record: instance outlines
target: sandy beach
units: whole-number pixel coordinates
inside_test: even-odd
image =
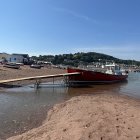
[[[48,113],[48,115],[46,119],[40,127],[36,128],[25,133],[21,135],[9,138],[8,140],[133,140],[140,139],[140,135],[139,131],[140,127],[140,102],[138,101],[121,96],[113,95],[99,94],[101,95],[83,96],[73,97],[73,98],[63,103],[55,105]]]
[[[107,94],[102,94],[80,96],[74,97],[69,100],[62,103],[56,105],[49,111],[45,121],[44,120],[41,126],[28,131],[20,135],[9,138],[8,140],[72,140],[70,139],[77,140],[133,140],[140,139],[140,104],[139,100],[135,100],[124,96],[113,94]],[[59,69],[55,68],[50,69],[50,68],[33,69],[28,66],[22,66],[19,70],[7,68],[3,68],[1,65],[0,70],[0,78],[1,80],[17,78],[24,77],[33,76],[46,75],[62,73],[66,72],[66,70]],[[32,83],[35,81],[22,81],[24,82],[15,83],[19,85]]]

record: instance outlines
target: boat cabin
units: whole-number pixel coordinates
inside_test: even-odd
[[[122,73],[120,69],[119,65],[113,64],[109,64],[111,65],[105,65],[105,66],[107,69],[105,73],[109,74],[118,75],[122,75]]]

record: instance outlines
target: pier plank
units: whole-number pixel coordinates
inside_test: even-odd
[[[8,83],[13,82],[21,81],[26,80],[32,80],[43,79],[48,78],[59,77],[70,76],[74,75],[78,75],[81,73],[77,72],[73,72],[75,73],[66,73],[62,74],[48,75],[39,76],[27,77],[13,79],[1,80],[0,79],[0,84]]]

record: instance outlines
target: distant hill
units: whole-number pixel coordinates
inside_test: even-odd
[[[40,55],[39,57],[33,56],[32,58],[37,60],[44,61],[50,61],[54,64],[63,64],[67,65],[78,66],[80,64],[89,64],[93,62],[100,62],[104,63],[108,61],[111,62],[113,62],[122,64],[133,65],[131,64],[140,66],[140,61],[130,60],[124,60],[117,58],[116,58],[112,56],[100,53],[92,52],[85,53],[83,52],[77,52],[79,53],[69,54],[63,54],[52,56],[54,55],[42,55],[44,56]]]

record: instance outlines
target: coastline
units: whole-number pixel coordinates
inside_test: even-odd
[[[140,135],[138,131],[140,127],[140,104],[139,100],[123,95],[118,94],[109,94],[107,93],[96,94],[88,95],[83,95],[71,98],[71,99],[62,103],[55,105],[48,113],[45,120],[43,121],[42,125],[38,127],[28,131],[20,135],[14,136],[8,139],[9,140],[68,140],[92,140],[94,137],[94,140],[106,140],[111,139],[116,140],[120,139],[127,140],[140,139]],[[66,70],[55,68],[46,68],[46,67],[39,69],[33,69],[28,66],[21,66],[21,69],[18,70],[14,69],[0,67],[0,78],[1,80],[33,76],[47,75],[64,73]],[[21,82],[15,82],[14,85],[19,86],[26,85],[34,83],[34,81],[23,81]],[[41,81],[43,82],[52,81],[51,77],[50,79],[45,79]],[[4,90],[4,87],[0,87],[0,90]],[[13,83],[9,83],[8,85],[13,86]]]
[[[1,126],[0,130],[2,129],[1,133],[0,134],[0,139],[5,139],[11,136],[15,135],[20,134],[41,125],[43,120],[45,120],[46,116],[49,106],[41,106],[39,110],[35,110],[37,111],[31,113],[23,124],[22,123],[19,119],[19,122],[12,122],[12,120],[8,119],[7,121],[5,118],[6,122],[7,123],[3,122],[1,123],[2,127]],[[20,69],[14,69],[3,67],[3,65],[0,65],[0,80],[4,80],[11,79],[27,77],[38,76],[46,75],[50,75],[64,73],[67,71],[62,69],[57,68],[43,67],[40,69],[30,68],[30,66],[26,66],[26,65],[20,67]],[[31,85],[35,83],[35,80],[24,80],[26,81],[13,82],[5,84],[0,84],[0,92],[3,93],[9,88],[18,87],[26,86]],[[47,79],[44,79],[40,81],[42,82],[52,82],[53,79],[51,78]],[[55,80],[62,80],[59,78],[55,78]],[[16,128],[16,125],[18,125],[20,126]],[[5,127],[5,130],[1,128]],[[4,120],[3,118],[2,121]],[[10,128],[9,130],[7,129]],[[9,124],[9,128],[8,126]],[[13,119],[14,121],[14,118]]]
[[[98,140],[106,140],[110,139],[115,140],[121,139],[126,140],[140,139],[139,129],[140,127],[140,102],[136,100],[119,95],[102,94],[90,95],[80,96],[74,97],[69,100],[62,103],[56,105],[49,111],[46,119],[40,127],[31,130],[23,134],[9,138],[8,140],[72,140],[70,139],[77,140],[93,140],[91,139]]]

